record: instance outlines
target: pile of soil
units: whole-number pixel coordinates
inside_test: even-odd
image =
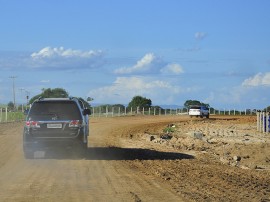
[[[221,201],[225,200],[232,201],[270,201],[270,134],[265,134],[257,132],[256,117],[252,116],[230,117],[221,117],[206,119],[182,119],[178,121],[147,124],[131,129],[124,136],[122,133],[122,144],[131,147],[152,148],[150,149],[166,152],[176,152],[193,155],[194,159],[178,159],[149,161],[145,160],[139,160],[135,162],[130,162],[130,166],[143,170],[148,175],[152,175],[161,178],[172,186],[174,190],[189,199],[197,201]]]

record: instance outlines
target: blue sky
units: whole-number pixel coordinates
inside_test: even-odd
[[[0,103],[5,104],[13,100],[11,76],[16,76],[15,82],[16,98],[17,103],[24,103],[26,91],[30,93],[30,97],[41,93],[41,88],[65,88],[71,96],[88,97],[94,97],[93,103],[116,104],[126,104],[137,94],[151,99],[154,105],[183,105],[186,100],[193,99],[207,103],[216,108],[236,108],[240,109],[251,108],[261,109],[270,105],[270,25],[270,1],[266,0],[255,1],[247,0],[230,1],[194,0],[162,0],[132,1],[116,0],[112,1],[98,0],[57,1],[53,0],[40,1],[34,0],[0,0]]]

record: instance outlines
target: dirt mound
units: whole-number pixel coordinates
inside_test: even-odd
[[[178,159],[167,161],[158,160],[154,161],[148,161],[142,160],[136,161],[136,166],[142,170],[148,175],[153,175],[162,179],[171,185],[175,191],[180,193],[188,199],[198,201],[266,201],[270,200],[270,149],[269,151],[270,141],[269,134],[263,134],[256,131],[256,117],[252,116],[242,117],[226,117],[222,116],[209,119],[186,119],[170,122],[162,122],[151,124],[141,124],[139,127],[129,128],[128,134],[123,131],[121,135],[124,139],[122,143],[129,146],[145,147],[163,151],[176,151],[194,155],[194,160]],[[133,166],[134,162],[129,162]]]

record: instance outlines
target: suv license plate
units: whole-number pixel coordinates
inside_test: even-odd
[[[62,128],[62,124],[47,124],[47,128]]]

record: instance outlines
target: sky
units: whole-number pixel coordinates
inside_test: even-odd
[[[57,0],[0,0],[0,104],[6,104],[13,100],[13,81],[14,85],[16,103],[26,103],[26,94],[32,97],[41,93],[43,88],[63,88],[72,96],[85,98],[89,97],[93,98],[92,104],[128,104],[134,96],[139,95],[151,99],[153,105],[176,105],[183,106],[186,100],[198,100],[217,109],[263,109],[270,105],[270,25],[270,1],[266,0],[222,0],[218,1],[208,0],[138,0],[134,1],[118,0],[111,1],[99,0]]]

